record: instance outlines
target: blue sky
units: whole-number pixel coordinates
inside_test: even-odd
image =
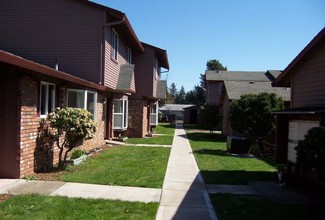
[[[163,74],[163,78],[167,78],[169,86],[173,81],[179,90],[183,85],[187,92],[199,83],[199,75],[205,72],[207,60],[217,59],[230,70],[257,71],[284,69],[325,25],[325,0],[319,0],[207,0],[110,0],[95,0],[94,2],[125,12],[138,37],[142,41],[167,50],[170,64],[170,72]]]

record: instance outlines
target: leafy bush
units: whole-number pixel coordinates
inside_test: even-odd
[[[198,113],[202,121],[204,129],[205,128],[211,130],[215,129],[220,121],[219,110],[218,106],[206,105],[204,105],[200,107]]]
[[[275,127],[275,120],[272,111],[280,110],[284,108],[284,104],[282,98],[278,97],[273,93],[262,93],[257,95],[253,94],[242,95],[239,100],[235,100],[231,103],[230,107],[229,116],[229,120],[233,129],[238,131],[242,133],[247,137],[254,141],[262,149],[262,138],[271,132]]]
[[[85,139],[89,139],[93,138],[96,131],[96,126],[91,113],[84,109],[65,107],[67,108],[56,108],[49,114],[47,118],[50,124],[53,129],[51,132],[51,136],[54,142],[56,142],[58,148],[60,149],[59,154],[59,167],[64,167],[65,163],[66,163],[67,155],[72,149],[76,147],[77,143]],[[65,153],[62,159],[64,149],[66,149]]]
[[[325,172],[325,128],[319,127],[314,127],[316,128],[311,128],[307,133],[304,140],[299,141],[297,148],[296,146],[297,154],[297,162],[298,164],[303,165],[309,168],[314,168],[320,171],[324,174]]]
[[[70,156],[71,159],[75,159],[80,157],[86,154],[86,152],[82,150],[76,149],[78,150],[73,150],[71,154],[71,158]]]

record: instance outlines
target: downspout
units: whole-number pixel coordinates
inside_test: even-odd
[[[123,12],[123,16],[121,20],[113,22],[110,22],[103,25],[101,29],[101,41],[100,58],[100,84],[103,85],[105,84],[105,72],[104,63],[105,58],[104,54],[105,50],[105,28],[108,27],[121,24],[124,23],[126,19],[126,16]]]

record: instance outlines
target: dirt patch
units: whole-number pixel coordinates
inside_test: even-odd
[[[0,203],[1,203],[11,198],[12,197],[14,196],[11,194],[0,194]]]

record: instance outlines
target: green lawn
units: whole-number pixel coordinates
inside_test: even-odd
[[[142,138],[130,138],[126,140],[126,143],[135,144],[148,144],[165,145],[172,145],[173,140],[173,136],[169,135],[165,135],[163,136],[158,136]]]
[[[126,143],[135,144],[148,144],[167,145],[172,145],[175,126],[168,123],[161,123],[154,129],[154,133],[157,134],[164,134],[161,136],[157,136],[145,138],[130,138],[126,140]]]
[[[224,194],[210,194],[211,201],[216,211],[219,220],[235,220],[239,219],[244,220],[284,220],[292,219],[299,220],[305,220],[312,219],[310,210],[307,205],[286,205],[274,204],[261,197],[257,196],[247,196]]]
[[[275,165],[265,160],[254,158],[237,157],[230,155],[226,152],[226,140],[217,134],[204,133],[198,132],[190,133],[190,130],[187,130],[187,136],[190,141],[191,146],[195,156],[202,175],[206,184],[247,184],[247,181],[262,180],[274,180],[276,177],[276,169]]]
[[[138,147],[120,146],[111,148],[103,152],[95,158],[91,158],[79,166],[69,166],[66,173],[65,171],[59,178],[64,181],[86,183],[112,185],[131,186],[142,187],[161,188],[163,183],[165,173],[170,152],[170,148],[154,147],[156,148],[146,147]]]
[[[155,127],[153,132],[157,134],[165,134],[174,135],[175,125],[173,125],[169,123],[159,123],[157,127],[156,128]]]
[[[114,201],[99,199],[82,199],[78,198],[56,197],[32,195],[19,195],[9,199],[4,202],[0,203],[0,219],[33,219],[41,220],[49,219],[53,220],[58,219],[140,219],[138,220],[147,219],[154,219],[159,205],[158,203],[147,203]]]

